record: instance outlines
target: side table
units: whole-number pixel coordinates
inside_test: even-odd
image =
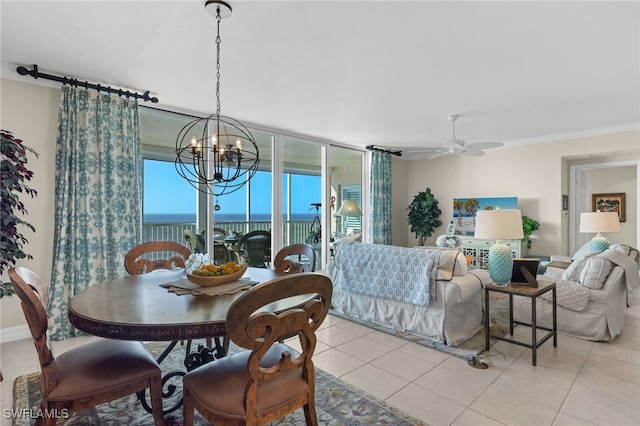
[[[522,284],[510,283],[507,285],[485,284],[485,349],[488,351],[490,347],[490,337],[522,346],[532,349],[532,363],[535,367],[537,363],[537,348],[553,336],[553,345],[557,348],[557,324],[556,301],[556,284],[555,280],[548,280],[538,277],[539,286],[537,288]],[[510,336],[513,336],[514,323],[531,327],[531,344],[509,338],[490,334],[490,303],[489,292],[491,291],[509,294],[509,326]],[[536,322],[536,307],[537,297],[550,291],[552,292],[552,328],[538,326]],[[525,323],[513,320],[513,296],[528,297],[531,299],[531,311],[532,315],[530,324]],[[549,332],[538,340],[537,335],[537,329],[545,330]]]

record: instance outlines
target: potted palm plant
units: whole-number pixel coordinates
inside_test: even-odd
[[[29,147],[23,144],[22,140],[14,137],[11,131],[1,130],[1,175],[2,179],[1,188],[1,208],[2,226],[0,230],[1,239],[0,250],[0,273],[3,273],[11,267],[15,266],[18,259],[29,259],[33,257],[23,251],[24,246],[28,241],[22,232],[20,226],[35,232],[33,225],[19,217],[28,214],[25,206],[20,197],[26,195],[34,198],[38,192],[24,183],[30,181],[34,174],[26,166],[29,152],[37,157],[37,153]],[[0,282],[0,298],[12,295],[14,291],[11,282]]]

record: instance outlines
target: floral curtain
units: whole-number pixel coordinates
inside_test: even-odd
[[[68,303],[75,294],[96,283],[122,276],[125,253],[139,242],[142,192],[142,179],[138,105],[136,101],[75,87],[63,86],[58,122],[55,187],[56,199],[52,279],[49,304],[50,336],[55,341],[82,334],[68,322]]]
[[[391,153],[372,150],[370,189],[369,228],[369,241],[378,244],[391,244],[392,205],[391,194],[392,183],[391,174]]]

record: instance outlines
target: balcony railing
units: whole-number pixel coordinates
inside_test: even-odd
[[[142,242],[153,241],[174,241],[183,244],[187,243],[182,233],[186,230],[193,230],[197,232],[202,231],[197,229],[195,223],[143,223]],[[311,230],[312,221],[285,221],[283,235],[283,240],[285,245],[296,243],[304,243]],[[270,230],[271,226],[271,222],[261,221],[255,222],[216,222],[215,227],[223,229],[230,235],[232,231],[244,233],[256,230]]]

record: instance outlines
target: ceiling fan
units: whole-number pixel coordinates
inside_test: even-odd
[[[452,138],[445,140],[442,145],[442,148],[430,149],[408,152],[434,152],[426,159],[431,159],[443,156],[452,155],[475,156],[480,156],[484,155],[484,150],[503,146],[503,143],[499,142],[493,142],[475,143],[466,145],[464,140],[457,138],[455,134],[455,121],[458,119],[459,115],[449,115],[448,118],[452,123]]]

